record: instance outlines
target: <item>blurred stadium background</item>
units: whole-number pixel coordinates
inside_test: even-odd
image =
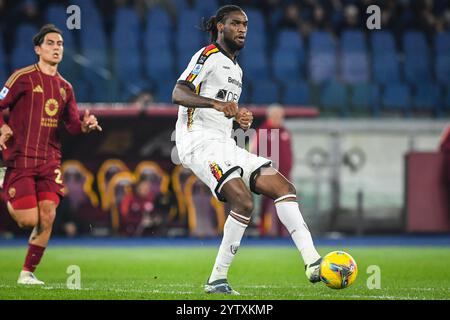
[[[240,104],[251,107],[256,116],[255,127],[263,122],[267,106],[276,103],[286,108],[286,128],[291,132],[294,162],[292,175],[301,199],[302,211],[314,234],[324,236],[421,233],[450,233],[450,223],[447,168],[449,155],[440,151],[440,140],[449,121],[450,103],[450,2],[445,0],[392,1],[320,0],[316,1],[249,0],[231,2],[244,7],[249,19],[249,30],[245,48],[238,58],[244,73],[244,86]],[[59,72],[73,84],[81,110],[87,108],[97,115],[104,129],[102,134],[85,137],[63,136],[64,173],[69,195],[61,204],[55,229],[56,236],[170,236],[214,237],[220,234],[227,208],[211,199],[209,191],[188,172],[171,161],[173,142],[171,138],[175,123],[177,108],[171,104],[171,93],[178,75],[183,71],[193,53],[208,42],[208,36],[199,30],[203,16],[209,18],[218,7],[232,1],[144,0],[13,1],[0,0],[0,82],[4,83],[9,75],[16,69],[36,62],[30,39],[44,23],[54,23],[64,31],[65,56]],[[26,236],[29,231],[18,230],[1,201],[0,235],[5,238]],[[366,9],[371,3],[381,7],[381,30],[368,30]],[[66,8],[73,3],[81,8],[81,30],[68,30]],[[261,224],[270,229],[271,222],[262,222],[258,197],[253,225],[247,236],[261,237]],[[144,195],[141,200],[134,198],[139,191]]]

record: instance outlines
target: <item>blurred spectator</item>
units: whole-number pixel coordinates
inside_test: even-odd
[[[324,9],[322,6],[318,5],[314,7],[313,14],[313,18],[312,22],[313,24],[313,28],[317,30],[318,31],[324,31],[331,32],[333,31],[329,23],[329,18],[328,18]]]
[[[36,2],[33,0],[28,0],[24,1],[22,6],[21,9],[21,22],[24,23],[28,23],[35,24],[36,26],[40,24],[39,18],[39,9]]]
[[[144,90],[142,91],[132,99],[131,103],[136,104],[140,109],[144,109],[151,104],[155,102],[153,94],[148,90]]]
[[[344,9],[344,29],[350,29],[361,28],[360,14],[359,9],[357,6],[353,5],[347,5]]]
[[[251,151],[272,160],[275,168],[289,180],[290,179],[293,162],[293,156],[291,144],[291,135],[288,130],[284,127],[284,109],[279,105],[275,104],[269,106],[267,112],[267,120],[256,130],[256,134],[252,142],[251,147]],[[276,212],[273,200],[267,197],[262,197],[260,216],[261,218],[259,226],[261,235],[276,236],[288,236],[287,231],[278,218]],[[262,154],[265,142],[267,145],[267,155]],[[259,140],[268,137],[266,142]],[[276,144],[278,144],[278,151]],[[279,155],[276,154],[277,150]]]
[[[302,24],[301,26],[300,12],[299,7],[295,4],[288,4],[284,9],[283,17],[280,21],[279,25],[279,29],[291,29],[296,31],[300,31]]]
[[[159,233],[157,229],[161,226],[163,218],[155,212],[156,201],[155,196],[151,191],[151,182],[147,180],[141,180],[134,187],[132,193],[126,195],[122,201],[121,206],[121,231],[125,234],[131,236],[140,236],[146,234],[152,234]]]

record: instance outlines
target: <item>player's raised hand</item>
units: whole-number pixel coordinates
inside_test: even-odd
[[[242,129],[246,130],[250,128],[253,121],[253,115],[251,111],[246,108],[240,108],[237,113],[235,117],[236,120],[241,127]]]
[[[224,114],[227,118],[231,118],[236,116],[238,110],[238,106],[237,103],[233,102],[219,102],[213,107],[217,110],[224,113]]]
[[[94,115],[90,115],[89,110],[85,110],[82,123],[82,132],[87,133],[88,133],[94,130],[102,131],[102,129],[100,125],[98,123],[97,119]]]
[[[13,134],[13,132],[10,127],[6,124],[3,124],[0,128],[0,150],[4,150],[7,149],[6,144],[6,143]]]

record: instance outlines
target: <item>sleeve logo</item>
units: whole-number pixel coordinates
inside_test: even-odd
[[[193,69],[191,73],[195,75],[198,75],[200,72],[203,66],[202,64],[196,64]]]
[[[9,90],[7,87],[3,87],[3,88],[0,92],[0,100],[3,100],[6,96],[8,94]]]

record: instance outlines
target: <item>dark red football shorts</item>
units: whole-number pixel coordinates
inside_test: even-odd
[[[24,209],[31,208],[36,206],[38,201],[49,200],[59,203],[59,197],[64,197],[64,186],[59,161],[52,161],[35,168],[7,168],[5,176],[3,188],[5,195],[5,199],[10,202],[15,209]],[[35,206],[32,205],[34,200]]]

